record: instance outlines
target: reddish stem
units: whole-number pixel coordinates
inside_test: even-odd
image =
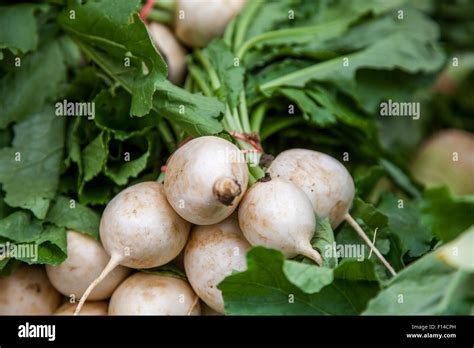
[[[152,10],[154,3],[155,0],[147,0],[146,4],[143,6],[140,12],[140,16],[143,21],[145,21],[150,11]]]

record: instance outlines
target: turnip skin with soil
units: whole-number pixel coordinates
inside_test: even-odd
[[[303,191],[291,182],[280,178],[268,178],[255,183],[248,191],[241,202],[238,213],[240,227],[247,240],[253,245],[261,245],[282,251],[286,257],[293,257],[299,254],[307,256],[320,265],[322,261],[321,255],[311,247],[310,241],[315,232],[316,220],[311,203]]]
[[[205,226],[195,226],[192,231],[189,240],[185,249],[185,255],[184,259],[186,274],[190,283],[197,294],[212,310],[222,314],[224,313],[224,303],[221,292],[217,287],[220,282],[234,271],[244,271],[246,268],[246,252],[251,246],[243,235],[239,227],[236,214],[215,225]]]
[[[82,308],[80,315],[87,315],[104,316],[108,315],[108,301],[87,301]],[[61,315],[65,316],[74,315],[75,307],[76,309],[76,304],[67,302],[60,307],[55,311],[54,315]]]
[[[199,225],[210,225],[222,221],[233,213],[247,188],[248,180],[248,168],[244,157],[239,148],[227,140],[213,136],[204,136],[191,140],[182,146],[172,154],[167,165],[165,181],[164,185],[167,199],[176,212],[187,221]]]
[[[412,173],[416,179],[428,187],[447,185],[453,193],[460,195],[474,194],[474,135],[468,132],[456,129],[449,129],[438,132],[424,142],[421,146],[412,164]]]
[[[55,288],[64,295],[68,297],[73,296],[75,300],[80,298],[92,281],[98,277],[110,259],[100,243],[91,237],[84,234],[73,231],[67,231],[67,243],[68,257],[64,262],[59,265],[46,265],[46,270],[49,279]],[[88,298],[91,301],[103,300],[109,298],[117,286],[126,278],[130,271],[129,269],[122,266],[117,266],[91,293]]]
[[[0,315],[51,315],[58,307],[61,300],[61,295],[53,286],[50,282],[43,266],[34,266],[22,265],[11,275],[7,277],[0,277]]]
[[[100,235],[103,246],[111,258],[99,277],[91,283],[79,302],[76,313],[80,311],[82,304],[88,297],[91,291],[114,269],[119,265],[137,269],[158,267],[174,259],[184,247],[190,230],[191,225],[177,214],[168,203],[165,197],[163,185],[157,182],[144,182],[132,186],[122,191],[109,202],[103,213],[100,224]]]
[[[161,275],[139,272],[126,279],[117,289],[114,293],[110,301],[109,308],[109,315],[200,315],[200,310],[199,299],[192,289],[190,285],[184,280],[170,276]]]
[[[219,37],[223,34],[227,25],[240,11],[245,4],[245,0],[208,0],[204,2],[196,0],[176,0],[175,22],[175,32],[178,38],[190,47],[204,47],[214,38]]]

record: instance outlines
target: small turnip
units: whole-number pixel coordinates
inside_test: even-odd
[[[61,296],[57,290],[52,286],[45,272],[44,266],[32,266],[22,265],[11,275],[7,277],[0,277],[0,315],[51,315],[58,307],[61,300]]]
[[[108,315],[108,301],[87,301],[83,306],[80,315],[85,315],[104,316]],[[73,315],[77,304],[66,302],[61,307],[57,309],[54,315],[62,315],[66,316],[69,315]]]
[[[353,179],[347,170],[341,163],[331,156],[316,151],[304,149],[290,149],[279,154],[273,161],[268,170],[269,174],[275,178],[282,178],[290,181],[301,189],[310,200],[314,210],[322,218],[328,217],[333,229],[337,227],[344,220],[348,222],[371,249],[392,274],[396,274],[393,268],[383,256],[349,213],[354,197],[355,192]]]
[[[193,224],[202,225],[210,225],[220,222],[232,214],[246,190],[248,181],[248,169],[244,156],[236,146],[230,142],[221,138],[213,136],[203,136],[192,140],[180,147],[171,157],[167,165],[165,181],[164,185],[167,199],[176,212],[182,217]]]
[[[219,313],[224,313],[224,303],[221,292],[216,286],[226,277],[231,274],[233,270],[242,271],[246,269],[246,251],[251,247],[240,230],[236,216],[233,215],[220,223],[208,226],[195,226],[192,231],[189,240],[185,249],[185,255],[184,259],[186,274],[191,285],[199,297],[210,307]]]
[[[245,0],[208,0],[204,1],[194,0],[177,0],[175,23],[175,33],[185,44],[191,47],[204,47],[214,38],[221,36],[223,34],[228,23],[238,14],[245,3]]]
[[[447,185],[453,193],[460,195],[474,194],[474,135],[468,132],[456,129],[450,129],[438,132],[427,140],[421,147],[413,162],[412,168],[412,172],[415,178],[428,187]]]
[[[166,26],[158,23],[153,22],[148,25],[148,30],[157,48],[167,63],[168,67],[168,79],[175,84],[180,84],[183,80],[186,70],[186,64],[185,59],[186,51],[176,39],[170,29]]]
[[[111,258],[109,262],[100,275],[89,285],[79,303],[75,313],[78,313],[91,292],[109,273],[119,265],[136,269],[157,267],[170,261],[176,257],[184,247],[190,230],[190,224],[179,216],[171,207],[165,197],[163,185],[157,182],[144,182],[132,186],[122,191],[109,202],[103,213],[100,224],[100,236],[104,248]]]
[[[200,310],[199,299],[187,282],[181,279],[170,276],[168,276],[138,272],[125,280],[117,289],[112,296],[109,305],[109,315],[200,315]]]
[[[310,242],[315,232],[316,224],[316,218],[310,201],[302,190],[289,181],[279,178],[269,179],[267,178],[254,184],[247,192],[240,205],[238,213],[239,225],[246,239],[253,245],[261,245],[280,250],[288,257],[293,257],[299,254],[309,257],[320,265],[322,261],[320,254],[312,248]]]
[[[49,279],[55,288],[65,296],[71,297],[79,299],[84,293],[90,283],[100,275],[110,258],[102,247],[100,243],[91,237],[74,231],[67,231],[67,245],[68,257],[61,265],[47,265],[46,269]],[[126,277],[130,270],[122,266],[118,266],[103,279],[91,293],[88,298],[92,301],[108,299],[115,289]]]

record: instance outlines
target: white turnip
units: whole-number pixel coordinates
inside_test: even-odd
[[[177,0],[175,20],[175,33],[184,43],[191,47],[204,47],[214,38],[221,36],[223,34],[228,23],[238,14],[245,3],[245,0],[209,0],[205,1],[193,0]]]
[[[186,64],[185,59],[186,51],[176,39],[170,29],[166,26],[158,23],[153,22],[148,25],[148,30],[157,48],[167,63],[168,67],[168,79],[175,84],[180,84],[183,80],[186,70]]]
[[[238,148],[230,142],[221,138],[213,136],[204,136],[189,141],[173,153],[167,165],[165,181],[164,185],[167,199],[176,212],[182,217],[193,224],[202,225],[208,225],[218,223],[232,214],[246,190],[248,181],[248,169],[244,156]]]
[[[465,131],[454,129],[449,129],[438,132],[426,141],[421,147],[413,162],[412,169],[412,173],[416,179],[428,187],[447,185],[453,193],[460,195],[474,194],[474,135]]]
[[[43,266],[32,266],[22,265],[12,275],[5,277],[0,277],[0,315],[51,315],[58,307],[61,300],[61,296],[57,290],[52,286],[47,276]]]
[[[254,184],[247,192],[243,198],[238,211],[239,225],[246,239],[253,245],[261,245],[280,250],[288,257],[293,257],[299,254],[312,258],[317,264],[323,263],[320,254],[312,248],[310,242],[315,232],[316,220],[311,203],[303,191],[289,181],[279,178],[271,179],[267,178]]]
[[[269,174],[275,178],[282,178],[290,181],[303,190],[306,195],[311,201],[313,208],[317,215],[323,218],[328,217],[332,227],[336,228],[342,221],[346,220],[373,251],[376,255],[392,274],[396,274],[393,268],[383,256],[349,213],[354,197],[354,183],[352,178],[348,171],[339,161],[328,155],[316,151],[303,149],[291,149],[283,152],[278,155],[271,164],[268,170]]]
[[[104,301],[86,301],[83,306],[80,315],[93,315],[104,316],[108,315],[108,302]],[[66,302],[60,307],[56,311],[53,315],[73,315],[76,307],[75,303]]]
[[[188,242],[185,249],[185,255],[184,259],[186,274],[191,285],[199,297],[210,307],[219,313],[224,313],[224,303],[221,292],[216,286],[226,277],[231,274],[233,270],[242,271],[246,269],[246,251],[251,247],[240,230],[236,216],[233,215],[222,222],[215,225],[205,226],[195,226],[192,231]]]
[[[93,280],[97,278],[109,261],[110,258],[102,247],[100,243],[91,237],[74,231],[67,231],[67,245],[68,257],[61,265],[47,265],[46,269],[49,279],[55,288],[64,295],[75,299],[79,299]],[[126,277],[130,270],[122,266],[118,266],[104,278],[89,295],[89,300],[93,301],[106,299],[110,297],[115,289]]]
[[[112,296],[109,305],[109,315],[200,315],[200,306],[198,297],[186,281],[170,276],[161,275],[138,272],[125,280],[117,289]]]
[[[190,224],[177,215],[165,198],[163,185],[157,182],[144,182],[132,186],[122,191],[109,202],[103,213],[100,224],[100,236],[104,248],[111,258],[99,277],[91,283],[79,302],[76,313],[80,311],[82,305],[95,287],[114,269],[119,265],[137,269],[142,268],[153,268],[164,264],[175,258],[184,247],[190,230]]]

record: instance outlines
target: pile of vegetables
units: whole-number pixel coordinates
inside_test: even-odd
[[[51,0],[38,3],[5,2],[0,8],[0,247],[0,315],[72,315],[314,315],[405,314],[464,315],[474,313],[474,226],[474,130],[472,97],[474,70],[472,46],[464,39],[473,26],[456,26],[455,32],[441,31],[439,24],[450,19],[440,1],[244,0],[67,1]],[[380,116],[381,102],[420,102],[421,118]],[[474,9],[458,2],[447,13],[464,16]],[[22,248],[36,251],[35,257],[13,252]]]

